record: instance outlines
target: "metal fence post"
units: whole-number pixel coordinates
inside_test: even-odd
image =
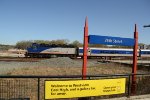
[[[126,97],[130,97],[130,85],[131,81],[130,83],[131,77],[130,79],[131,76],[129,74],[128,79],[128,96]]]
[[[40,100],[40,78],[38,78],[38,100]]]

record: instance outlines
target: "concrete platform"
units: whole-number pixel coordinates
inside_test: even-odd
[[[108,62],[111,62],[125,64],[133,64],[133,61],[131,60],[108,60]],[[138,60],[138,65],[149,65],[150,67],[150,61],[146,60]]]
[[[25,55],[24,54],[20,54],[10,53],[0,53],[0,57],[25,57]]]

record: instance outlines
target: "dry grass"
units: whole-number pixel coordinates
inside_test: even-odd
[[[82,66],[80,67],[44,67],[40,66],[42,67],[30,67],[19,69],[15,69],[12,71],[6,74],[11,75],[81,75],[82,70]],[[130,67],[132,66],[127,66],[119,64],[109,63],[104,63],[106,64],[102,64],[95,66],[87,67],[87,74],[89,75],[93,75],[108,74],[124,74],[131,73],[132,68]],[[138,72],[141,73],[145,73],[146,71],[139,70]]]

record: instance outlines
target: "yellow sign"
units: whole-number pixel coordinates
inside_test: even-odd
[[[45,99],[49,99],[62,98],[66,98],[81,97],[96,96],[105,95],[120,94],[125,93],[125,88],[126,78],[120,78],[118,79],[110,79],[94,80],[79,80],[63,81],[45,81]]]

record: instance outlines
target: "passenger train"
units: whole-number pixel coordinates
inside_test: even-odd
[[[27,57],[68,57],[72,58],[81,57],[83,56],[83,47],[75,47],[71,46],[73,47],[64,46],[48,45],[43,45],[34,43],[29,47],[28,46],[27,51],[25,55]],[[98,48],[89,47],[88,50],[87,55],[89,58],[92,57],[126,57],[133,56],[133,49],[129,49],[113,48],[100,48],[96,47]],[[138,56],[141,57],[150,57],[150,50],[139,49],[138,52]]]

